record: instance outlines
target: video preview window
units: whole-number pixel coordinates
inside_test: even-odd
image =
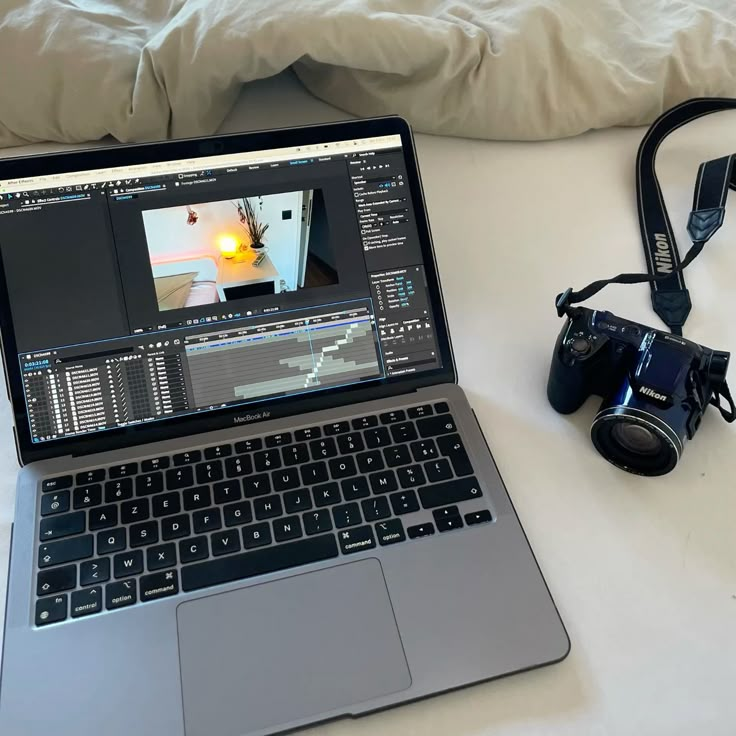
[[[311,189],[146,210],[142,212],[149,256],[159,312],[331,285],[338,283],[334,252],[331,246],[322,189]]]

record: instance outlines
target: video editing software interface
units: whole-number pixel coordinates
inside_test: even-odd
[[[0,251],[5,271],[32,441],[37,443],[181,416],[439,368],[440,364],[420,247],[399,135],[386,136],[13,180],[0,181]]]

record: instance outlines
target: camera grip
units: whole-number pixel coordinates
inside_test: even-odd
[[[568,319],[561,331],[556,342],[550,367],[547,388],[547,396],[552,407],[558,412],[564,414],[569,414],[577,411],[591,394],[591,365],[586,364],[585,360],[576,360],[565,343],[565,337],[569,333],[572,320]]]

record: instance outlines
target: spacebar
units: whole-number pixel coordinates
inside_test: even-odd
[[[220,558],[201,563],[184,566],[181,571],[182,591],[189,591],[264,574],[336,557],[338,556],[338,545],[332,533],[295,542],[280,544],[270,547]]]

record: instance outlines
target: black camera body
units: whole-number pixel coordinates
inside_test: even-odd
[[[547,392],[550,403],[561,414],[573,413],[592,395],[601,396],[603,402],[591,428],[591,438],[598,451],[613,464],[630,472],[652,476],[672,471],[680,458],[686,441],[692,439],[709,404],[725,384],[730,354],[722,351],[716,351],[671,334],[618,317],[608,312],[591,310],[583,307],[565,307],[567,318],[556,343],[550,370]]]

